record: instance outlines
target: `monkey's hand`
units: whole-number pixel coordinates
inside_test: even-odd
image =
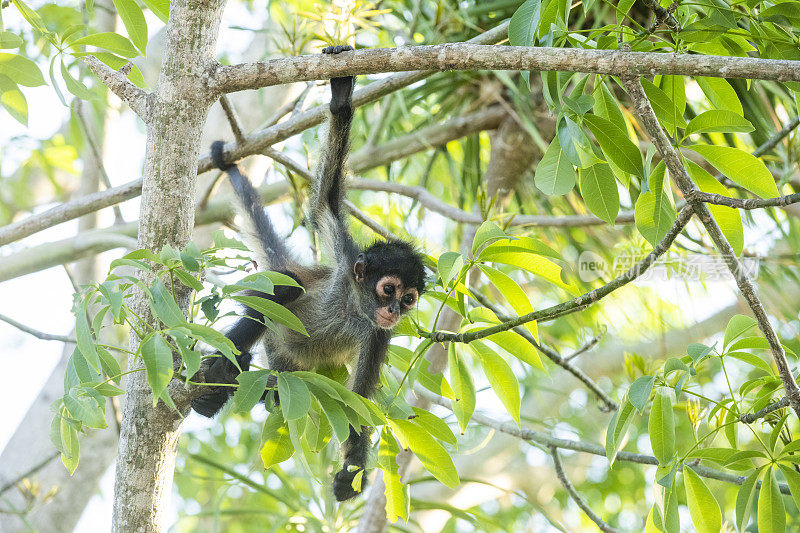
[[[204,387],[207,392],[191,401],[192,408],[201,415],[210,418],[217,414],[232,395],[234,388],[225,386],[213,387]],[[240,372],[232,362],[220,354],[219,357],[206,358],[201,365],[201,369],[205,383],[237,383],[236,378]],[[243,371],[248,371],[251,358],[251,353],[245,352],[236,357]]]
[[[335,114],[347,111],[352,112],[352,96],[354,84],[354,76],[348,76],[344,77],[331,78],[331,90],[332,94],[330,106],[331,112]],[[323,48],[322,53],[333,55],[348,51],[352,51],[354,47],[347,45],[337,45]]]
[[[334,476],[333,483],[333,492],[336,500],[342,502],[350,499],[362,493],[366,487],[367,483],[367,473],[363,464],[357,464],[351,463],[347,459],[342,469]],[[352,486],[357,475],[360,479],[356,489]]]

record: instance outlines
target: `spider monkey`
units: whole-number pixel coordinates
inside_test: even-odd
[[[425,286],[425,272],[421,256],[410,243],[403,241],[375,242],[362,250],[351,237],[343,210],[345,164],[353,115],[352,97],[354,76],[332,78],[327,139],[313,186],[310,220],[333,262],[333,266],[300,264],[276,233],[251,183],[235,164],[226,163],[221,140],[212,144],[212,157],[216,166],[228,174],[254,238],[259,268],[281,272],[294,278],[303,287],[276,286],[273,294],[250,292],[285,306],[302,321],[308,332],[307,337],[282,326],[282,337],[266,327],[261,313],[247,306],[243,315],[226,334],[240,352],[236,359],[243,370],[249,369],[252,346],[263,337],[270,369],[279,372],[311,369],[321,365],[341,365],[356,358],[352,391],[368,398],[377,384],[393,330],[402,315],[414,307]],[[344,466],[333,478],[333,493],[339,502],[360,494],[351,486],[357,472],[364,469],[371,444],[369,428],[362,427],[360,432],[351,426],[348,439],[343,443]],[[206,359],[205,380],[210,383],[235,383],[239,370],[224,356]],[[214,417],[231,395],[230,387],[218,387],[192,401],[193,409],[207,417]],[[353,49],[349,46],[331,46],[323,49],[322,54],[337,54]],[[272,375],[268,386],[275,387],[276,379]]]

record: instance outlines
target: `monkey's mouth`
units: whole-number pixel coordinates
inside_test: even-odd
[[[393,328],[399,320],[399,314],[390,312],[385,308],[378,308],[375,314],[376,321],[379,327],[387,329]]]

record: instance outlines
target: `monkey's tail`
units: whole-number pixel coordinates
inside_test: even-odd
[[[232,185],[241,205],[242,212],[251,238],[251,246],[259,256],[258,267],[262,270],[275,270],[285,268],[292,260],[283,240],[277,235],[271,222],[264,209],[260,197],[247,176],[243,175],[236,164],[226,163],[224,157],[224,141],[215,141],[211,147],[211,155],[213,162],[217,168],[228,173]]]

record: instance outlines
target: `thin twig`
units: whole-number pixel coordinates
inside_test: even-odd
[[[749,424],[767,416],[769,414],[775,411],[789,406],[790,404],[789,399],[785,397],[780,400],[775,402],[756,412],[742,415],[739,419],[743,422]]]
[[[67,336],[45,333],[25,325],[5,315],[0,314],[0,321],[6,322],[12,326],[24,332],[42,340],[55,341],[76,344],[76,339]]]
[[[641,84],[638,76],[628,75],[622,77],[623,84],[629,95],[645,130],[646,130],[675,182],[700,219],[734,278],[741,293],[751,309],[760,329],[768,343],[788,400],[796,415],[800,418],[800,388],[795,380],[786,358],[785,352],[758,296],[754,285],[705,203],[691,200],[697,193],[697,187],[686,172],[681,157],[675,150],[659,123]]]
[[[219,101],[228,121],[237,144],[242,144],[244,141],[244,134],[237,114],[227,95],[222,95],[219,99]]]
[[[554,464],[556,474],[559,480],[569,495],[578,506],[598,527],[602,531],[608,533],[615,533],[619,530],[610,526],[599,517],[589,506],[578,493],[567,477],[562,465],[558,452],[558,448],[554,446],[550,446],[550,451]]]
[[[60,452],[56,451],[47,456],[38,463],[25,472],[21,474],[14,479],[4,484],[0,489],[0,495],[12,488],[25,479],[35,474],[45,467],[55,459],[60,456]]]
[[[762,199],[758,198],[739,199],[713,193],[708,193],[700,191],[696,191],[691,193],[688,199],[692,201],[696,201],[735,208],[749,210],[770,207],[784,207],[788,205],[800,202],[800,193],[795,193],[779,197]]]
[[[606,451],[604,447],[593,443],[577,440],[560,438],[553,435],[528,428],[519,428],[514,421],[503,422],[477,411],[471,416],[471,421],[507,434],[548,448],[552,447],[606,457]],[[738,485],[742,485],[747,478],[697,464],[686,465],[700,476]],[[648,465],[658,466],[658,461],[654,456],[632,452],[619,451],[616,456],[615,461],[629,462]],[[449,410],[453,410],[451,401],[424,388],[417,381],[413,388],[415,394],[427,400],[433,404],[439,405]],[[782,494],[791,495],[787,484],[779,484],[780,490]]]
[[[556,364],[574,376],[579,380],[584,383],[587,388],[598,397],[602,404],[601,410],[605,412],[610,411],[614,411],[618,409],[618,404],[607,394],[586,374],[580,369],[576,367],[563,358],[554,350],[537,342],[531,333],[526,329],[522,327],[516,327],[512,330],[524,338],[540,352]],[[501,309],[488,300],[484,295],[472,290],[472,297],[485,307],[489,309],[501,320],[509,320],[509,317],[503,313]]]
[[[578,349],[572,353],[564,357],[564,361],[568,362],[582,354],[590,350],[595,346],[596,346],[603,336],[605,335],[606,331],[603,331],[595,336],[582,346]]]
[[[675,222],[665,236],[644,259],[610,282],[598,288],[583,294],[576,298],[553,306],[517,317],[488,328],[461,333],[450,333],[441,331],[425,332],[420,332],[421,336],[428,337],[437,342],[457,342],[466,343],[517,327],[528,322],[549,320],[575,312],[592,304],[642,275],[654,264],[657,259],[667,251],[692,217],[693,211],[692,207],[687,204],[679,213]]]
[[[85,116],[84,110],[80,100],[76,98],[76,115],[80,124],[98,170],[104,187],[108,190],[112,188],[110,179],[105,169],[101,151],[99,145],[94,137],[93,132]],[[125,221],[118,204],[114,204],[113,209],[116,224],[124,224]]]

